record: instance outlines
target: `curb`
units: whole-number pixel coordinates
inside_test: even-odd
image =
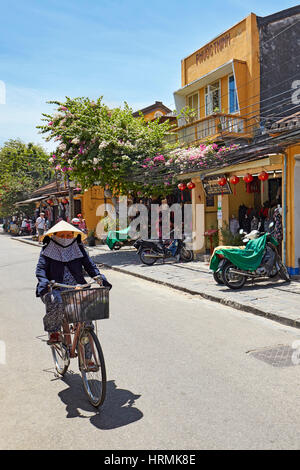
[[[17,238],[11,237],[12,240],[18,241],[22,243],[29,244],[33,246],[35,246],[39,248],[40,247],[41,249],[42,245],[40,245],[33,241],[21,239],[22,238]]]
[[[160,281],[144,275],[136,273],[131,272],[121,268],[116,268],[104,263],[95,263],[97,264],[121,273],[126,274],[148,281],[174,289],[192,295],[198,296],[210,301],[216,302],[221,304],[227,306],[234,308],[238,310],[264,317],[266,318],[291,327],[300,328],[300,318],[297,320],[288,319],[288,318],[262,310],[258,308],[247,305],[210,294],[203,292],[194,291],[190,289],[179,286],[174,285],[168,282]]]
[[[210,301],[234,308],[240,311],[242,311],[266,318],[291,327],[300,328],[300,320],[293,320],[273,313],[267,312],[258,308],[250,306],[245,304],[202,292],[195,291],[184,287],[174,285],[168,282],[161,281],[148,276],[129,271],[125,269],[114,267],[108,264],[97,262],[95,259],[94,261],[98,266],[102,266],[120,273],[129,275],[151,282],[161,285],[192,295],[198,296]],[[38,247],[41,247],[35,242],[18,238],[11,237],[11,239],[27,244]],[[100,255],[95,255],[96,257]]]

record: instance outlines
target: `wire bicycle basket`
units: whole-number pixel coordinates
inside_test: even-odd
[[[61,296],[64,310],[64,315],[65,319],[68,323],[85,322],[109,318],[109,289],[104,287],[97,288],[92,288],[73,290],[66,290],[61,292]]]

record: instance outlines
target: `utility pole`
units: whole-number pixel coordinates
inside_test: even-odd
[[[70,223],[74,217],[74,190],[75,184],[74,182],[69,180],[69,177],[67,177],[68,181],[69,195],[69,207]]]

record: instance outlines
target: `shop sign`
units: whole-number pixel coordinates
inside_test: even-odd
[[[224,175],[217,175],[219,176],[214,175],[214,176],[205,177],[202,181],[202,184],[205,192],[207,196],[216,195],[221,195],[232,194],[232,191],[230,185],[227,180],[225,185],[221,187],[218,183],[219,179],[223,177],[226,178],[226,176]]]
[[[229,46],[230,45],[231,37],[230,32],[220,38],[202,48],[196,55],[196,65],[200,64],[215,54],[221,52],[224,48]]]

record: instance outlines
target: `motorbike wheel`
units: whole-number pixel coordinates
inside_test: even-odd
[[[278,259],[279,273],[282,279],[283,279],[288,282],[292,281],[291,280],[290,276],[286,267],[282,262],[280,259]]]
[[[243,287],[246,281],[246,276],[240,275],[241,274],[231,273],[232,269],[236,269],[236,268],[232,263],[228,262],[224,267],[222,271],[223,281],[226,286],[232,289],[239,289]]]
[[[157,258],[153,257],[154,258],[150,257],[144,255],[150,255],[156,253],[150,248],[143,248],[139,254],[140,258],[142,262],[143,263],[149,266],[153,265],[156,262]]]
[[[221,285],[224,285],[222,271],[217,271],[219,272],[213,272],[213,275],[215,282]]]
[[[275,264],[272,269],[271,273],[269,275],[270,278],[273,278],[277,276],[279,271],[276,264]]]
[[[116,242],[113,247],[113,250],[120,250],[122,246],[122,244],[118,242]]]
[[[189,250],[183,247],[180,251],[180,260],[188,262],[193,260],[193,251]]]

